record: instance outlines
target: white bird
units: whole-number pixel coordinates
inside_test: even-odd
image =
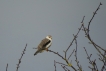
[[[48,51],[48,48],[51,46],[52,42],[52,36],[51,35],[47,35],[49,36],[45,36],[47,37],[43,39],[40,43],[37,48],[37,50],[34,54],[34,56],[38,54],[38,53],[42,53],[44,50]]]

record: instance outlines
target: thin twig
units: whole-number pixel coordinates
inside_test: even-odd
[[[64,68],[66,67],[61,65],[62,68],[66,71],[68,71]]]
[[[73,49],[73,51],[68,58],[68,61],[69,59],[72,55],[74,53],[75,49]]]
[[[19,66],[21,62],[21,60],[23,56],[24,55],[26,50],[27,44],[26,45],[23,51],[22,52],[24,53],[22,53],[18,63],[16,69],[16,71],[18,71],[18,70],[20,66]]]
[[[80,67],[79,62],[77,56],[77,39],[75,39],[76,48],[75,52],[75,56],[76,60],[75,60],[80,71],[82,71],[82,68]]]
[[[55,71],[56,71],[56,63],[54,59],[54,63]]]
[[[56,62],[57,63],[65,66],[69,66],[68,65],[58,62]]]
[[[90,61],[92,60],[90,59],[92,55],[91,53],[90,56],[88,54],[86,48],[85,50],[85,46],[84,49],[87,55],[87,59],[88,59],[90,64],[91,64],[93,68],[92,69],[89,65],[89,68],[93,70],[98,71],[98,69],[96,63],[95,64],[96,58],[94,61]]]
[[[85,17],[84,15],[81,23],[83,23]]]
[[[106,51],[106,49],[104,49],[98,45],[94,42],[92,40],[93,45],[94,44],[101,49],[101,50]]]
[[[87,59],[89,59],[89,63],[92,64],[92,61],[90,59],[92,54],[89,56],[86,49],[85,50],[85,46],[84,49],[87,55]]]
[[[8,64],[7,62],[6,71],[9,71],[7,70],[8,68]]]
[[[61,65],[62,68],[66,71],[71,71],[65,66]]]
[[[95,12],[94,12],[92,17],[89,22],[88,27],[88,35],[89,33],[89,28],[92,21],[94,17],[97,13],[97,12],[100,8],[101,4],[102,5],[101,1],[98,7]]]

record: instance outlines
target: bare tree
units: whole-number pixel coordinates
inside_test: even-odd
[[[65,55],[63,56],[57,52],[50,50],[48,50],[48,51],[53,53],[57,55],[61,58],[67,63],[65,64],[61,62],[56,62],[56,60],[54,60],[55,71],[56,71],[56,64],[60,64],[61,66],[64,70],[65,71],[69,71],[71,70],[66,67],[70,67],[75,71],[83,71],[81,64],[79,64],[79,61],[77,57],[77,55],[77,39],[79,32],[80,34],[81,28],[83,32],[84,30],[85,36],[89,41],[90,45],[91,43],[95,49],[99,52],[98,57],[99,55],[99,61],[103,63],[101,70],[102,71],[106,70],[106,50],[101,47],[94,42],[92,38],[91,38],[89,33],[90,31],[90,25],[93,19],[97,13],[97,11],[101,8],[99,7],[103,4],[101,3],[100,3],[96,10],[95,11],[94,13],[93,11],[93,15],[90,20],[87,26],[88,27],[85,27],[84,22],[83,23],[85,16],[83,18],[81,22],[81,24],[80,28],[79,28],[77,33],[75,35],[73,34],[74,37],[69,46],[68,48],[67,46],[67,48],[64,52]],[[96,61],[96,59],[92,60],[91,59],[92,54],[89,55],[85,47],[84,46],[84,50],[87,56],[88,61],[89,59],[89,64],[93,67],[88,66],[91,70],[92,71],[99,71],[98,68]],[[73,53],[74,54],[75,53],[75,61],[77,65],[78,69],[69,62],[69,60]],[[75,42],[76,48],[76,49],[73,49],[73,52],[68,56],[67,57],[67,53],[74,42]]]
[[[55,59],[54,62],[55,71],[58,71],[56,69],[56,67],[57,69],[56,64],[60,64],[60,65],[64,71],[72,71],[68,68],[72,68],[73,70],[74,71],[83,71],[82,65],[80,64],[77,56],[78,52],[77,51],[78,46],[77,45],[78,41],[77,43],[78,33],[79,35],[80,31],[82,31],[86,34],[84,34],[87,39],[89,40],[89,44],[92,44],[94,48],[98,51],[99,54],[98,55],[99,61],[103,63],[102,68],[101,66],[101,71],[105,71],[104,70],[106,71],[106,49],[104,49],[95,43],[91,37],[89,33],[90,31],[90,25],[93,19],[97,13],[97,11],[101,8],[99,7],[103,4],[100,3],[99,5],[93,14],[93,15],[90,20],[87,26],[88,27],[85,27],[84,22],[85,15],[84,17],[83,15],[83,19],[82,19],[80,28],[79,28],[77,33],[72,35],[74,36],[73,39],[67,48],[64,52],[64,56],[63,56],[57,52],[51,50],[47,50],[50,52],[57,55],[67,63],[65,64],[61,62],[57,62]],[[83,47],[85,52],[87,56],[88,61],[89,59],[89,64],[92,66],[88,66],[91,70],[92,71],[99,71],[98,68],[97,64],[96,59],[92,60],[91,59],[92,54],[89,54],[85,47]],[[19,69],[22,58],[25,53],[27,45],[27,43],[23,51],[22,52],[21,56],[18,62],[16,69],[16,71],[18,71],[18,69]],[[73,66],[72,63],[69,62],[70,57],[73,55],[74,53],[75,58],[75,62],[77,65],[77,69],[76,66]],[[76,47],[77,48],[73,49],[72,53],[68,56],[67,53],[72,45],[73,44],[75,43]],[[8,64],[7,62],[6,71],[8,71]]]

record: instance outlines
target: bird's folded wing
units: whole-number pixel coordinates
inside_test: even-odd
[[[38,46],[38,49],[41,49],[46,47],[46,46],[52,41],[46,38],[45,39],[44,38]]]

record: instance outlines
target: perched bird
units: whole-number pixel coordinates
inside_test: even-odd
[[[45,36],[47,37],[43,39],[40,43],[37,48],[37,50],[34,54],[34,56],[38,54],[38,53],[42,53],[44,50],[48,51],[48,48],[51,46],[52,42],[52,36],[51,35],[47,35],[49,36]]]

